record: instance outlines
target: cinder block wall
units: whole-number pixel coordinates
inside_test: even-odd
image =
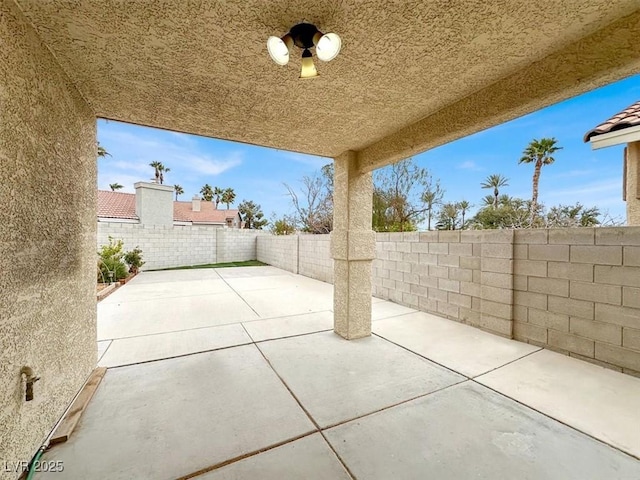
[[[507,337],[542,346],[610,368],[636,375],[640,373],[640,227],[580,229],[415,232],[377,234],[377,251],[372,270],[373,292],[375,296],[471,325]],[[301,235],[297,241],[295,237],[266,237],[258,239],[258,260],[331,283],[332,262],[330,258],[328,235]]]
[[[537,345],[541,345],[600,365],[638,375],[640,371],[640,227],[623,227],[524,231],[516,231],[514,250],[514,338]]]
[[[217,228],[198,226],[191,227],[177,226],[148,226],[137,224],[98,222],[98,233],[97,244],[98,248],[108,243],[108,236],[123,240],[125,251],[140,246],[145,264],[141,269],[149,270],[182,266],[214,263],[218,263],[216,250],[217,242]]]
[[[309,235],[299,235],[299,248],[298,273],[305,276],[329,283],[333,283],[333,260],[330,254],[330,235]]]
[[[253,260],[257,260],[256,237],[260,235],[264,232],[250,229],[233,229],[217,228],[217,263],[234,262]]]
[[[265,263],[294,273],[298,273],[298,235],[286,235],[282,236],[270,235],[261,235],[256,238],[257,260]]]
[[[508,337],[512,336],[512,283],[513,251],[512,247],[513,231],[457,231],[394,233],[377,233],[377,253],[373,265],[373,295],[474,326]]]

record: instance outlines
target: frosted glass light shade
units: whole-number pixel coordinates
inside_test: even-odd
[[[269,54],[271,58],[276,64],[281,65],[286,65],[289,61],[289,49],[287,45],[284,40],[275,36],[270,36],[267,41],[267,47]]]
[[[340,51],[341,47],[341,39],[337,34],[333,33],[327,33],[321,37],[317,43],[316,48],[316,53],[319,59],[323,61],[327,62],[333,59],[337,56]]]

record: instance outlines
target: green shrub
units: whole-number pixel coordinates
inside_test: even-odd
[[[127,277],[128,273],[124,260],[123,244],[122,240],[115,240],[109,236],[109,243],[101,247],[98,253],[98,282],[103,282],[107,283],[113,281],[117,281]]]
[[[142,251],[137,245],[133,250],[126,252],[124,256],[124,260],[129,266],[129,272],[134,274],[138,273],[140,267],[141,267],[146,263],[142,259]]]

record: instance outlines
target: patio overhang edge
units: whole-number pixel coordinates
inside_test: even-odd
[[[598,31],[577,41],[513,74],[443,109],[377,141],[357,152],[357,169],[361,172],[368,172],[510,120],[639,72],[640,68],[640,43],[636,41],[640,34],[640,9]]]

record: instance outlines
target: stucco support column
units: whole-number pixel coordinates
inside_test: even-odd
[[[0,203],[2,210],[0,225],[0,479],[18,478],[10,472],[16,461],[30,460],[97,364],[96,330],[96,176],[97,152],[95,115],[13,0],[0,0],[0,173]],[[25,378],[21,374],[22,366],[29,366],[40,379],[34,386],[34,401],[25,401]]]
[[[627,225],[632,226],[640,226],[640,141],[634,142],[628,144],[626,149],[625,168],[625,197],[626,203]]]
[[[357,171],[356,152],[348,151],[334,159],[334,223],[331,235],[331,253],[334,260],[334,331],[346,339],[360,338],[371,335],[371,267],[375,254],[375,233],[371,230],[373,182],[371,173],[361,173]]]

